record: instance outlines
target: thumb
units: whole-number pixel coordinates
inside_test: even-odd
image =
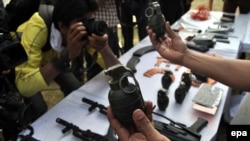
[[[147,137],[147,140],[154,140],[158,138],[159,136],[159,132],[154,128],[152,124],[146,116],[142,110],[138,109],[134,111],[133,115],[133,119],[136,126],[139,131],[140,132],[145,136]]]

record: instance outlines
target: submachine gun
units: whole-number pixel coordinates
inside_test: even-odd
[[[198,118],[190,127],[188,127],[182,123],[176,122],[160,114],[153,112],[153,114],[160,116],[166,119],[171,122],[168,124],[160,121],[154,120],[153,119],[154,126],[159,132],[173,141],[200,141],[201,137],[201,134],[199,134],[200,130],[204,128],[208,123],[208,121],[202,118]]]
[[[89,130],[83,130],[79,128],[79,127],[60,118],[57,118],[56,121],[58,123],[64,126],[65,126],[65,128],[61,130],[63,134],[71,130],[72,130],[72,134],[80,139],[84,141],[109,141],[109,139],[104,136],[101,135],[96,133]]]

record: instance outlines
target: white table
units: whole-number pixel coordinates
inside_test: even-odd
[[[77,90],[72,93],[61,101],[51,109],[32,124],[34,128],[34,137],[43,141],[67,141],[78,140],[70,134],[63,135],[61,131],[64,127],[55,122],[56,118],[59,117],[73,123],[84,130],[89,129],[98,133],[105,135],[109,126],[108,120],[103,114],[99,113],[97,109],[91,113],[88,112],[89,105],[81,101],[83,97],[85,97],[104,105],[109,105],[107,96],[109,91],[108,76],[105,76],[103,72],[102,72]],[[175,82],[171,84],[169,91],[170,102],[165,112],[160,112],[157,107],[154,111],[165,115],[177,122],[180,122],[189,126],[196,121],[199,116],[209,121],[208,125],[201,132],[203,141],[212,140],[216,134],[224,108],[227,96],[230,91],[229,87],[219,83],[214,84],[225,91],[220,105],[216,114],[215,115],[211,115],[192,109],[192,99],[198,89],[195,87],[191,87],[187,95],[182,104],[177,104],[174,99],[174,90],[178,87],[181,74],[187,69],[183,67],[178,71],[174,71],[175,65],[173,64],[168,68],[163,64],[159,67],[163,67],[172,70],[176,78]],[[158,90],[161,88],[161,84],[160,80],[162,76],[161,74],[157,74],[150,78],[143,76],[143,73],[147,70],[154,67],[156,61],[156,57],[160,55],[155,51],[143,55],[140,59],[141,61],[136,65],[137,71],[135,76],[140,85],[144,100],[151,100],[155,105],[157,99],[156,95]],[[229,44],[217,43],[215,48],[210,51],[212,53],[217,53],[228,58],[236,58],[240,41],[236,39],[232,38],[233,41]],[[140,48],[151,44],[148,37],[134,47],[127,53],[120,57],[121,63],[125,65],[134,51]],[[154,119],[163,120],[154,115]],[[26,134],[30,131],[24,131],[20,134]]]
[[[232,25],[233,31],[228,34],[229,36],[237,38],[241,41],[241,45],[240,52],[250,52],[250,12],[247,14],[238,14],[240,13],[235,14],[235,20],[233,26]],[[208,20],[204,21],[195,21],[190,18],[190,13],[193,11],[191,10],[184,15],[182,17],[179,21],[181,22],[184,27],[194,28],[198,28],[202,30],[203,32],[210,26],[217,22],[221,22],[220,21],[221,16],[222,18],[223,12],[217,11],[211,11],[210,13],[210,17]],[[178,22],[174,23],[177,24],[178,24]]]
[[[109,77],[105,76],[103,72],[102,72],[85,84],[80,89],[76,90],[66,97],[32,124],[34,131],[33,137],[42,141],[75,141],[79,140],[70,133],[63,135],[61,131],[64,127],[54,121],[59,117],[68,121],[76,125],[83,130],[91,129],[90,130],[100,134],[105,135],[109,127],[109,123],[105,115],[101,114],[97,109],[90,113],[88,111],[89,105],[81,101],[83,97],[90,99],[107,106],[109,105],[107,96],[110,89],[108,83]],[[192,109],[193,104],[192,100],[198,89],[197,87],[191,87],[182,104],[176,104],[174,97],[174,92],[179,84],[181,74],[188,68],[182,67],[177,71],[175,71],[175,65],[171,64],[169,68],[163,63],[159,66],[173,71],[176,80],[170,85],[169,92],[169,104],[165,112],[158,111],[158,107],[153,111],[160,113],[177,122],[180,122],[188,126],[194,123],[197,119],[199,117],[206,119],[210,123],[200,132],[202,135],[201,141],[214,140],[219,126],[220,120],[223,114],[227,99],[231,91],[230,88],[220,83],[214,84],[224,90],[221,102],[215,115],[208,114]],[[159,55],[155,50],[144,55],[140,58],[140,62],[136,65],[137,72],[135,73],[135,77],[139,83],[143,96],[144,100],[151,100],[156,106],[157,92],[161,87],[161,81],[162,74],[156,74],[149,78],[144,76],[143,73],[147,70],[155,67],[156,59]],[[214,53],[219,54],[226,58],[237,58],[239,53],[240,40],[236,38],[230,38],[230,44],[220,43],[218,42],[213,49],[210,49],[209,53]],[[152,44],[147,37],[121,57],[120,58],[121,63],[125,65],[131,57],[135,50]],[[165,122],[167,121],[157,116],[154,116],[155,119]],[[30,130],[24,130],[19,134],[28,134]]]

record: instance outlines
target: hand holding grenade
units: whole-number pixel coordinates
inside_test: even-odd
[[[151,2],[150,4],[149,2],[149,7],[147,8],[145,12],[146,16],[147,18],[148,16],[148,25],[156,34],[157,38],[164,37],[165,33],[166,33],[165,22],[166,22],[165,19],[164,15],[162,14],[160,4],[157,2]]]
[[[110,105],[115,116],[122,124],[127,125],[134,125],[134,123],[132,117],[134,110],[139,109],[143,110],[143,112],[145,108],[145,104],[139,87],[138,83],[135,78],[132,71],[128,68],[120,64],[113,66],[106,70],[105,69],[105,74],[111,76],[112,78],[109,82],[110,88],[112,89],[110,89],[108,97]],[[133,83],[129,81],[129,77],[133,78],[134,83]]]

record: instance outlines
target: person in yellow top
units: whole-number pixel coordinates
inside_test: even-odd
[[[47,106],[40,92],[40,91],[44,89],[54,80],[59,85],[65,96],[81,86],[81,84],[73,73],[74,69],[74,61],[80,56],[83,49],[87,47],[91,50],[96,50],[101,55],[102,61],[99,62],[101,66],[109,67],[114,65],[120,63],[113,53],[108,44],[108,38],[107,34],[100,36],[93,34],[89,34],[86,27],[82,21],[92,18],[94,13],[98,8],[97,0],[57,0],[54,7],[52,18],[52,23],[51,27],[47,27],[45,22],[39,13],[34,13],[32,17],[29,20],[18,27],[17,31],[21,33],[21,42],[28,56],[28,60],[26,62],[15,68],[16,77],[15,82],[17,87],[21,94],[25,99],[26,103],[30,103],[32,107],[32,119],[34,120],[47,111]],[[48,36],[50,37],[51,50],[43,51]]]

